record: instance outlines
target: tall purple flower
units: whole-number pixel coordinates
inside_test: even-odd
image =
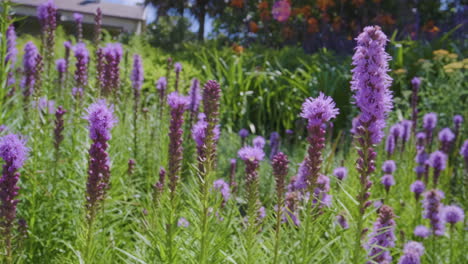
[[[84,88],[87,86],[88,82],[88,74],[89,54],[85,44],[83,43],[79,43],[75,45],[74,50],[76,60],[75,79],[75,92],[76,90],[75,96],[80,98],[83,94]]]
[[[262,136],[259,136],[255,137],[252,141],[253,146],[257,148],[264,149],[265,143],[266,143],[264,138]]]
[[[468,140],[465,140],[463,144],[460,149],[460,152],[459,152],[462,157],[463,157],[465,162],[465,167],[467,171],[468,169]]]
[[[438,135],[438,138],[441,144],[441,148],[440,148],[444,153],[449,154],[455,139],[455,134],[449,129],[451,128],[445,128],[441,130]]]
[[[412,113],[412,117],[411,119],[413,124],[414,130],[415,133],[417,128],[418,115],[418,111],[417,107],[418,101],[418,94],[420,87],[421,83],[421,79],[419,77],[415,77],[411,80],[412,88],[412,97],[411,101]]]
[[[394,233],[396,225],[394,220],[395,216],[392,208],[384,204],[379,210],[379,214],[377,219],[374,225],[373,231],[370,236],[367,246],[369,259],[371,260],[366,263],[382,263],[380,264],[389,263],[392,261],[392,257],[389,251],[389,249],[394,247],[396,238]]]
[[[65,74],[64,81],[65,85],[68,81],[68,71],[70,63],[70,58],[72,47],[72,45],[70,41],[66,41],[62,44],[64,45],[65,52],[64,56],[66,69]]]
[[[94,28],[94,43],[95,47],[99,47],[101,40],[101,35],[102,17],[102,13],[101,8],[97,7],[96,12],[94,20],[95,21]]]
[[[230,162],[230,181],[229,185],[231,186],[232,190],[233,193],[237,191],[237,183],[235,179],[236,178],[236,174],[237,160],[235,159],[231,159]]]
[[[192,123],[192,122],[198,114],[199,112],[200,100],[201,102],[202,96],[201,94],[199,80],[193,77],[191,86],[189,92],[190,103],[189,107],[190,115],[190,123]]]
[[[175,82],[175,91],[178,91],[179,83],[180,73],[182,70],[182,64],[180,62],[176,62],[174,65],[174,69],[176,77]]]
[[[408,142],[410,140],[411,136],[411,134],[413,126],[413,122],[410,120],[403,120],[401,123],[401,124],[403,128],[403,132],[401,137],[403,141],[404,142]]]
[[[426,143],[428,146],[430,152],[431,149],[432,142],[433,136],[433,132],[435,128],[437,125],[437,114],[435,113],[427,113],[423,118],[423,128],[426,134]]]
[[[415,196],[416,201],[419,201],[420,196],[425,190],[425,186],[424,182],[420,181],[421,180],[417,180],[411,184],[410,188],[411,192],[413,192]]]
[[[205,136],[204,147],[206,148],[205,155],[210,167],[213,167],[216,159],[217,144],[219,136],[219,127],[216,133],[216,129],[219,125],[219,110],[221,91],[220,86],[215,80],[210,80],[204,85],[202,97],[204,112],[206,116],[207,126],[205,132]]]
[[[277,194],[276,200],[277,204],[276,211],[276,220],[275,230],[276,234],[275,239],[275,246],[274,259],[277,260],[279,251],[278,248],[280,241],[281,220],[284,209],[284,204],[285,182],[288,172],[288,167],[289,161],[287,155],[281,152],[279,152],[273,157],[272,162],[273,174],[275,178],[276,186],[276,196]]]
[[[337,179],[341,181],[345,179],[347,176],[348,171],[346,167],[339,167],[334,169],[333,174],[333,175],[338,178]]]
[[[18,195],[19,188],[18,183],[20,175],[18,171],[23,165],[27,158],[29,149],[26,146],[26,142],[17,135],[15,134],[9,134],[0,138],[0,156],[4,161],[2,176],[0,180],[0,199],[1,203],[0,212],[0,223],[3,233],[4,245],[6,249],[7,258],[11,258],[12,250],[11,241],[13,237],[12,230],[16,216],[16,208],[19,200],[15,199]]]
[[[58,78],[60,91],[62,91],[65,80],[65,76],[67,69],[68,71],[65,59],[59,59],[57,60],[56,61],[56,69],[59,75],[59,77]]]
[[[310,98],[306,99],[302,106],[302,111],[300,116],[308,120],[308,134],[307,141],[309,142],[308,155],[305,159],[306,169],[307,167],[306,182],[309,188],[309,192],[312,193],[316,186],[322,162],[322,153],[321,153],[325,146],[325,134],[326,132],[323,125],[332,119],[336,117],[339,111],[335,106],[335,104],[332,98],[320,93],[317,98]]]
[[[221,195],[223,198],[222,206],[224,206],[227,202],[229,199],[231,195],[231,190],[229,184],[227,183],[222,179],[219,179],[213,182],[213,188],[221,193]]]
[[[463,122],[464,121],[462,116],[460,115],[455,115],[453,118],[454,129],[455,137],[455,142],[457,137],[458,139],[459,132],[460,134],[460,129]]]
[[[134,148],[133,146],[134,157],[137,158],[137,141],[138,129],[137,125],[140,99],[141,90],[144,78],[144,74],[142,60],[141,56],[135,54],[133,58],[133,67],[132,72],[130,78],[132,82],[132,86],[134,95],[134,116],[133,120],[134,138],[133,136],[134,142]]]
[[[241,144],[243,147],[245,143],[245,139],[249,136],[249,131],[247,129],[243,128],[238,132],[240,133],[238,133],[241,139]]]
[[[13,24],[11,24],[7,29],[6,34],[7,44],[6,48],[6,52],[5,63],[10,65],[9,66],[9,67],[7,79],[7,86],[12,87],[12,91],[13,91],[15,82],[14,71],[17,58],[17,55],[18,51],[16,47],[16,36],[15,29]]]
[[[24,97],[27,98],[33,94],[34,90],[35,81],[36,73],[36,57],[38,56],[38,52],[36,47],[33,42],[29,41],[31,42],[27,42],[24,48],[23,65],[24,76],[21,82],[21,85],[23,92]]]
[[[431,235],[431,231],[425,226],[424,225],[420,225],[415,227],[414,232],[413,232],[416,237],[425,238],[429,237]]]
[[[395,137],[389,134],[386,140],[385,145],[385,150],[387,153],[387,157],[390,158],[392,154],[393,155],[395,148]]]
[[[104,59],[103,72],[102,74],[103,78],[102,86],[103,84],[103,94],[107,96],[112,93],[117,94],[120,86],[120,62],[122,58],[123,52],[122,47],[120,43],[109,43],[102,49]]]
[[[275,132],[272,132],[270,135],[270,159],[274,159],[272,158],[278,153],[280,144],[280,137],[279,133]]]
[[[91,145],[89,152],[89,163],[86,200],[87,216],[88,224],[92,225],[96,215],[99,204],[105,197],[107,189],[109,188],[110,172],[110,163],[109,156],[107,151],[108,147],[108,142],[111,138],[111,129],[113,128],[117,121],[114,115],[114,111],[113,106],[109,106],[105,100],[99,100],[92,104],[86,109],[87,113],[85,117],[89,124],[89,136],[93,142]]]
[[[386,161],[385,161],[382,167],[383,173],[384,171],[384,175],[381,179],[381,182],[384,186],[387,193],[389,192],[391,186],[395,185],[395,181],[393,175],[392,176],[393,173],[396,169],[396,165],[394,161],[392,160],[388,160]]]
[[[357,38],[357,45],[353,59],[351,90],[355,92],[354,98],[355,103],[361,112],[357,121],[355,139],[359,157],[357,161],[357,170],[359,174],[361,187],[357,199],[359,202],[359,215],[355,246],[354,262],[359,262],[360,256],[361,240],[363,229],[363,218],[365,211],[371,204],[368,200],[370,193],[369,191],[372,184],[370,180],[370,176],[375,170],[375,159],[377,154],[373,147],[376,144],[380,143],[384,135],[383,130],[386,125],[386,119],[388,114],[392,108],[392,95],[389,89],[392,81],[387,72],[389,71],[388,64],[390,57],[385,51],[385,47],[388,40],[386,36],[378,26],[367,26],[364,30]]]
[[[54,56],[55,36],[55,32],[57,25],[57,8],[52,0],[49,0],[37,7],[37,16],[41,25],[42,29],[42,43],[44,51],[42,56],[45,57],[46,71],[48,75],[49,73],[50,65],[52,62]]]
[[[463,209],[455,205],[448,205],[450,206],[445,206],[442,211],[442,215],[445,222],[451,224],[449,225],[453,225],[459,222],[462,222],[464,218],[464,213]]]
[[[154,192],[153,193],[153,200],[155,203],[159,202],[159,198],[163,192],[164,190],[165,184],[165,180],[166,172],[164,168],[162,166],[159,171],[159,178],[157,183],[153,185]]]
[[[428,160],[426,161],[427,165],[428,165],[433,168],[433,181],[434,187],[436,187],[438,183],[438,181],[441,171],[445,169],[446,167],[447,159],[447,155],[445,154],[441,151],[436,151],[432,153],[431,153]]]
[[[407,243],[406,243],[404,247],[403,254],[399,260],[398,264],[420,264],[421,262],[421,257],[424,253],[424,247],[421,243],[412,241],[411,241]]]
[[[169,165],[168,170],[169,188],[171,192],[171,199],[175,198],[175,193],[180,172],[182,164],[183,152],[182,139],[183,141],[183,131],[184,113],[188,107],[189,103],[188,98],[180,95],[176,92],[174,92],[168,95],[168,104],[171,109],[171,118],[169,130],[169,159],[168,163]]]
[[[402,125],[398,123],[395,124],[390,127],[389,134],[390,137],[391,135],[394,139],[395,146],[397,146],[400,138],[402,138],[404,131],[404,129]]]
[[[430,220],[431,228],[432,226],[432,231],[434,235],[440,236],[444,235],[445,231],[444,226],[444,222],[442,216],[442,206],[441,201],[444,197],[444,195],[441,191],[437,190],[431,190],[424,193],[423,196],[424,196],[423,205],[424,210],[423,217]]]
[[[67,112],[62,106],[58,106],[57,111],[56,109],[55,114],[56,120],[55,118],[54,138],[54,145],[56,153],[57,155],[59,150],[60,145],[64,138],[63,134],[64,126],[64,121],[63,117],[66,112]]]
[[[77,30],[77,41],[78,43],[82,42],[82,35],[83,31],[82,29],[83,15],[79,13],[74,13],[73,16],[74,19],[76,24]]]
[[[420,132],[416,134],[416,146],[417,152],[415,160],[418,165],[415,169],[415,171],[417,175],[417,180],[422,179],[423,175],[426,183],[428,179],[428,166],[426,162],[429,156],[428,155],[425,150],[426,135],[424,132]]]

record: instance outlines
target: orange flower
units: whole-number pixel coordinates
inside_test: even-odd
[[[309,18],[307,21],[308,25],[307,32],[310,33],[317,33],[319,30],[318,23],[317,19],[313,18]]]
[[[317,0],[317,4],[318,8],[322,11],[326,11],[329,7],[331,7],[335,6],[335,2],[332,0]]]
[[[260,13],[260,17],[262,21],[266,21],[271,19],[271,12],[268,11],[268,10],[264,10]]]
[[[238,54],[242,54],[244,51],[244,50],[243,46],[239,45],[236,43],[235,42],[232,46],[232,50],[236,53]]]
[[[257,33],[259,29],[259,28],[256,22],[252,21],[250,21],[249,24],[249,28],[250,32],[255,33]]]
[[[387,14],[379,14],[373,19],[375,22],[376,23],[385,26],[390,26],[395,24],[396,22],[392,17],[391,15]]]
[[[301,14],[306,18],[311,16],[312,12],[312,7],[310,5],[307,5],[303,6],[303,7],[299,9],[300,13]]]
[[[436,33],[440,31],[440,30],[434,23],[434,21],[430,20],[422,27],[423,31],[431,33]]]
[[[231,4],[230,4],[232,7],[241,8],[243,7],[244,1],[245,0],[231,0]]]
[[[259,3],[257,7],[259,7],[257,8],[261,10],[264,9],[268,9],[269,5],[268,7],[268,3],[267,1],[263,1]]]

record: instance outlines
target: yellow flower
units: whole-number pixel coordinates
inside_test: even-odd
[[[451,59],[457,59],[458,57],[458,55],[454,53],[451,53],[447,56]]]
[[[433,51],[433,55],[438,56],[444,56],[449,54],[449,52],[448,51],[443,49],[441,49]]]
[[[449,64],[448,64],[444,66],[444,69],[460,69],[464,67],[462,66],[464,66],[462,62],[454,62]]]
[[[407,72],[406,69],[401,69],[403,68],[394,70],[394,73],[400,75],[401,74],[405,74]]]

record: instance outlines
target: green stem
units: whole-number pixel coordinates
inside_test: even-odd
[[[453,243],[454,237],[453,239],[454,233],[454,226],[452,223],[450,226],[449,236],[450,234],[450,263],[455,263],[454,258],[454,252]]]
[[[281,215],[283,206],[283,202],[282,195],[280,192],[278,195],[277,201],[278,199],[278,205],[276,215],[276,231],[275,238],[274,255],[274,259],[273,263],[276,264],[278,263],[279,247],[280,236],[281,226]]]

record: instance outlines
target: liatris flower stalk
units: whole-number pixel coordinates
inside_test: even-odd
[[[255,263],[255,257],[254,253],[258,243],[255,238],[258,230],[258,220],[257,215],[260,208],[259,197],[259,178],[258,171],[260,163],[263,159],[265,154],[264,154],[263,150],[253,147],[247,146],[240,149],[238,153],[239,157],[243,160],[246,166],[245,170],[246,176],[245,182],[246,186],[247,202],[247,219],[246,242],[247,258],[246,263]]]
[[[454,141],[455,143],[457,139],[460,132],[460,129],[463,122],[463,117],[460,115],[456,115],[453,117],[454,131],[455,137]]]
[[[249,136],[249,131],[247,129],[243,128],[239,131],[239,135],[241,139],[241,146],[244,146],[245,145],[245,141],[248,136]]]
[[[15,85],[16,79],[15,81],[14,71],[17,58],[17,55],[18,51],[16,47],[16,36],[15,29],[13,24],[12,24],[8,26],[6,34],[7,43],[6,50],[5,64],[9,64],[7,79],[7,87],[10,87],[9,95],[13,95],[15,88],[14,83]]]
[[[101,92],[102,94],[104,87],[104,53],[103,48],[99,47],[100,48],[97,48],[95,53],[96,65],[96,81],[95,79],[96,86]]]
[[[59,75],[58,77],[59,87],[59,91],[61,92],[64,88],[65,76],[68,69],[65,67],[67,67],[65,59],[60,59],[56,60],[56,69]]]
[[[193,120],[198,116],[200,103],[202,96],[200,91],[200,87],[199,80],[195,78],[193,80],[192,78],[192,83],[189,91],[190,105],[189,104],[190,117],[190,121],[189,123],[191,127]]]
[[[431,235],[431,231],[425,226],[424,225],[420,225],[415,227],[414,232],[413,232],[416,237],[425,238],[429,237]]]
[[[174,200],[177,185],[182,164],[183,150],[182,144],[183,136],[183,130],[182,126],[184,121],[184,117],[183,116],[188,106],[189,102],[188,98],[180,95],[176,92],[174,92],[168,95],[168,103],[171,109],[171,118],[169,130],[169,161],[168,174],[170,194],[171,200]]]
[[[35,68],[36,66],[35,73],[34,91],[34,95],[38,98],[41,94],[42,82],[42,76],[44,65],[43,61],[43,57],[39,54],[38,53],[35,59]]]
[[[237,183],[235,179],[236,178],[236,174],[237,160],[235,159],[231,159],[230,162],[230,181],[229,185],[231,186],[233,194],[234,193],[237,191]]]
[[[135,54],[134,57],[132,74],[131,74],[130,78],[132,82],[132,86],[134,94],[134,118],[133,122],[134,134],[134,148],[133,150],[134,154],[134,158],[137,158],[137,138],[138,130],[137,126],[138,116],[138,112],[140,101],[141,88],[143,83],[144,78],[144,74],[142,60],[139,55]]]
[[[153,186],[154,191],[153,194],[153,201],[155,204],[156,207],[157,205],[158,207],[160,198],[164,190],[165,184],[165,180],[166,172],[164,168],[162,167],[161,166],[159,173],[159,177],[158,182],[156,182]]]
[[[101,40],[101,35],[102,17],[102,13],[101,8],[97,7],[96,12],[94,20],[95,21],[94,28],[94,43],[95,47],[99,47]]]
[[[75,79],[75,86],[73,89],[73,94],[76,98],[80,98],[83,96],[83,92],[88,83],[88,72],[89,54],[85,44],[83,43],[78,43],[74,48],[74,52],[76,60]]]
[[[422,195],[424,196],[423,205],[424,210],[423,215],[424,219],[429,219],[432,229],[432,233],[437,236],[441,236],[445,234],[444,226],[444,222],[442,216],[442,205],[440,200],[444,198],[444,194],[440,191],[435,189],[426,192]]]
[[[349,227],[349,225],[343,213],[341,213],[337,215],[336,218],[337,223],[344,229],[348,229]]]
[[[281,152],[274,155],[272,160],[273,174],[275,177],[276,186],[277,202],[276,223],[275,234],[275,244],[274,259],[273,263],[278,263],[280,236],[281,222],[284,205],[285,182],[288,172],[288,167],[289,161],[287,155]]]
[[[77,42],[79,43],[83,42],[82,41],[83,35],[82,37],[83,32],[82,25],[83,19],[83,15],[79,13],[74,13],[73,16],[74,19],[76,24],[76,30]]]
[[[219,108],[221,92],[220,85],[216,81],[210,80],[205,85],[203,91],[203,103],[204,111],[206,115],[206,120],[208,124],[206,129],[205,136],[206,157],[208,162],[211,163],[210,167],[213,167],[216,159],[216,149],[217,143],[219,136],[219,132],[215,132],[219,122]]]
[[[38,52],[36,46],[31,42],[27,42],[24,48],[23,65],[24,76],[21,82],[21,87],[23,91],[23,95],[25,99],[26,105],[29,104],[29,97],[33,94],[36,78],[36,57],[38,56]]]
[[[263,150],[266,142],[265,143],[265,139],[261,136],[259,136],[255,137],[252,141],[252,144],[254,147],[259,148]]]
[[[64,60],[65,58],[66,70],[64,79],[64,83],[67,84],[68,82],[68,71],[70,63],[70,54],[72,49],[72,45],[70,41],[65,41],[63,44],[65,49]]]
[[[417,175],[417,179],[419,180],[423,178],[424,175],[424,180],[427,184],[428,180],[428,165],[426,164],[427,158],[428,160],[428,155],[425,151],[425,147],[426,135],[424,132],[420,132],[416,134],[416,146],[417,152],[415,160],[418,165],[415,169],[415,171]]]
[[[403,132],[401,136],[402,140],[402,144],[401,151],[402,153],[405,149],[405,146],[408,141],[410,140],[412,131],[412,121],[408,120],[403,120],[401,123],[402,129],[403,127]]]
[[[404,129],[402,125],[398,123],[390,127],[389,134],[390,137],[391,135],[394,139],[394,144],[396,148],[398,145],[399,140],[402,136],[404,131],[403,131]]]
[[[133,176],[134,172],[135,172],[136,162],[134,159],[130,159],[129,158],[128,163],[127,173],[129,177]]]
[[[351,89],[355,92],[354,98],[356,104],[361,111],[359,118],[356,122],[356,133],[355,138],[359,157],[357,163],[357,169],[359,173],[361,187],[357,199],[359,202],[359,216],[357,220],[357,233],[353,259],[353,263],[361,262],[360,258],[361,254],[361,239],[363,232],[363,218],[366,209],[371,203],[367,201],[370,195],[369,190],[372,184],[370,180],[370,176],[375,170],[375,159],[377,154],[374,149],[374,145],[380,143],[384,134],[383,130],[386,125],[386,118],[392,107],[392,95],[389,89],[392,80],[388,74],[388,62],[391,58],[385,51],[385,47],[388,40],[386,36],[378,26],[367,26],[364,30],[357,38],[357,47],[353,59],[353,63],[354,67],[351,85]]]
[[[332,196],[327,193],[330,191],[330,178],[322,174],[319,174],[319,178],[318,176],[317,181],[316,187],[314,190],[313,197],[315,197],[313,201],[313,203],[318,210],[319,213],[322,213],[321,209],[325,206],[329,208],[331,204],[331,200]]]
[[[122,58],[123,52],[121,44],[117,43],[108,43],[103,50],[104,60],[105,58],[105,63],[103,69],[103,93],[106,97],[112,93],[116,95],[120,86],[120,70],[119,66]]]
[[[441,171],[445,169],[446,167],[447,159],[447,155],[445,154],[441,151],[436,151],[430,155],[428,160],[426,162],[429,166],[433,168],[433,185],[435,189],[437,186]]]
[[[464,159],[465,164],[465,168],[468,172],[468,140],[465,140],[463,144],[460,149],[460,154]]]
[[[13,253],[12,242],[13,236],[12,231],[16,215],[16,208],[19,200],[15,199],[18,195],[19,188],[18,183],[20,175],[18,171],[23,165],[27,158],[29,149],[26,146],[26,142],[17,135],[15,134],[9,134],[0,138],[0,156],[4,161],[2,176],[0,180],[0,199],[1,203],[0,212],[0,225],[2,230],[5,250],[6,250],[6,263],[13,263],[12,254]]]
[[[411,80],[412,88],[412,94],[411,103],[412,111],[412,115],[411,119],[413,124],[414,130],[412,130],[416,133],[418,117],[418,111],[417,107],[418,101],[418,94],[420,87],[421,83],[421,79],[419,77],[415,77]]]
[[[424,182],[420,181],[421,180],[417,180],[411,184],[410,188],[411,192],[413,192],[415,196],[415,200],[418,201],[419,201],[421,195],[425,190],[425,186]]]
[[[48,0],[42,4],[37,8],[37,16],[40,22],[42,29],[42,55],[45,59],[45,68],[47,76],[50,76],[50,72],[51,66],[54,56],[55,36],[55,32],[57,25],[57,8],[52,0]]]
[[[164,103],[166,100],[167,81],[166,77],[160,77],[156,83],[156,89],[159,94],[159,105],[158,103],[159,111],[159,117],[161,120],[164,110],[165,103],[164,105]]]
[[[387,194],[387,196],[391,187],[391,186],[395,185],[395,181],[393,175],[393,174],[396,169],[396,165],[394,161],[392,160],[389,160],[385,161],[382,167],[383,173],[384,171],[384,176],[381,178],[381,182],[384,186]]]
[[[334,169],[333,174],[338,180],[343,181],[347,176],[348,171],[346,167],[339,167]]]
[[[368,264],[373,263],[378,263],[382,264],[387,263],[391,263],[392,259],[389,249],[394,247],[396,238],[394,233],[395,231],[396,224],[394,220],[395,216],[392,208],[384,204],[379,210],[379,214],[377,219],[374,225],[373,231],[370,235],[370,238],[367,246],[369,259]]]
[[[174,65],[175,77],[175,91],[178,91],[179,83],[180,73],[182,70],[182,64],[178,62],[177,61]]]
[[[455,224],[459,222],[463,222],[464,216],[464,210],[459,207],[455,205],[451,205],[449,206],[445,206],[442,211],[442,215],[444,222],[450,224],[450,263],[457,263],[455,260],[454,256],[454,252],[453,241],[455,240],[454,235],[454,228]]]
[[[439,140],[441,145],[440,146],[440,150],[446,154],[450,154],[449,153],[455,140],[455,134],[449,129],[451,128],[444,128],[439,132],[438,137]]]
[[[55,117],[56,117],[55,121],[54,136],[54,144],[56,156],[56,160],[58,157],[59,149],[60,145],[64,138],[63,134],[64,126],[64,121],[63,117],[66,112],[67,112],[62,106],[58,106],[58,107],[55,112]]]
[[[89,136],[93,142],[89,151],[89,164],[87,184],[86,203],[86,218],[88,226],[87,241],[85,253],[85,258],[88,262],[90,247],[90,243],[92,243],[93,229],[93,225],[98,209],[105,198],[110,182],[110,164],[109,155],[107,151],[108,147],[108,142],[111,138],[111,130],[117,121],[114,115],[114,111],[113,106],[108,106],[106,100],[99,100],[92,104],[86,109],[88,115],[84,117],[89,123]]]
[[[326,96],[322,93],[316,98],[309,98],[303,103],[302,108],[301,117],[308,119],[308,135],[307,141],[309,142],[308,155],[305,160],[306,168],[307,168],[306,179],[307,185],[310,193],[313,193],[316,186],[322,162],[322,153],[321,153],[325,146],[325,128],[322,126],[332,119],[335,118],[339,111],[335,106],[335,104],[331,98]]]
[[[398,264],[420,264],[421,262],[421,258],[424,253],[424,247],[421,243],[412,241],[411,241],[407,243],[406,243],[404,247],[403,254],[399,260]]]
[[[428,148],[429,151],[431,151],[432,147],[433,133],[435,128],[437,124],[437,114],[435,113],[429,113],[425,115],[423,119],[423,127],[426,134],[426,144]]]
[[[385,150],[387,153],[387,158],[390,158],[393,154],[396,146],[395,141],[395,137],[389,134],[387,137],[385,145]]]
[[[223,179],[219,179],[213,182],[213,189],[219,191],[223,199],[221,205],[221,207],[224,207],[228,201],[231,195],[231,189],[228,183],[226,183]]]
[[[278,153],[280,144],[280,137],[279,133],[275,132],[272,132],[270,135],[270,160],[272,160],[274,156]]]

